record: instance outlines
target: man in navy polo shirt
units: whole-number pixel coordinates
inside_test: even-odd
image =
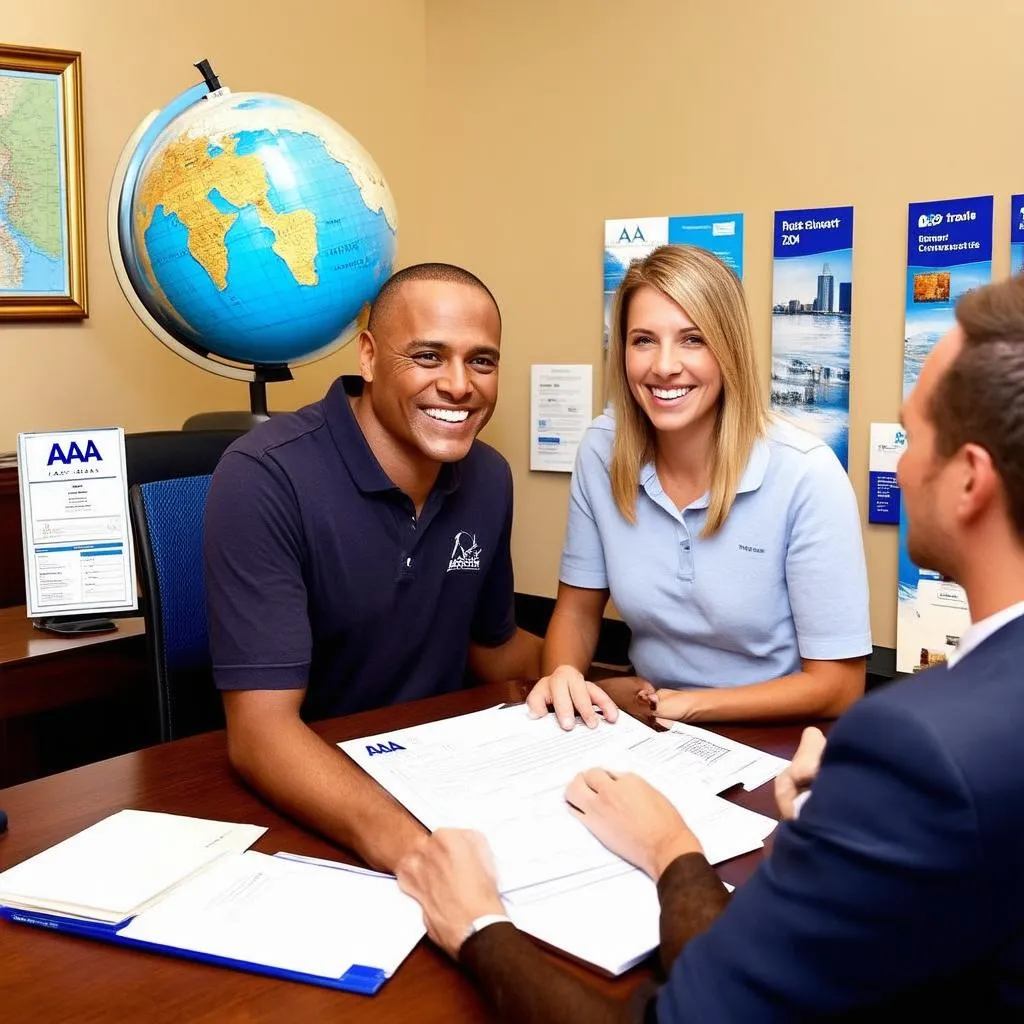
[[[475,437],[491,417],[496,402],[501,322],[495,299],[474,274],[446,264],[421,264],[396,273],[382,288],[359,340],[360,376],[339,378],[320,402],[264,422],[229,448],[214,474],[206,514],[206,586],[214,678],[225,703],[229,757],[237,772],[277,806],[381,867],[391,868],[424,830],[337,749],[317,736],[304,722],[458,690],[467,667],[482,681],[539,676],[539,639],[515,628],[511,555],[512,479],[506,460]]]

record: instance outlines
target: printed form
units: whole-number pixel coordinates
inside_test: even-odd
[[[541,886],[540,894],[552,895],[551,883],[564,879],[559,892],[633,870],[605,847],[574,817],[564,799],[565,787],[578,772],[594,767],[636,772],[661,790],[681,813],[702,844],[710,863],[717,863],[761,847],[777,822],[723,800],[694,773],[677,773],[669,744],[650,746],[657,733],[623,712],[614,725],[603,721],[593,730],[579,725],[568,733],[561,730],[552,714],[539,721],[530,719],[524,705],[498,708],[338,744],[341,748],[431,830],[444,827],[477,829],[486,836],[494,856],[501,893],[530,902],[530,887]]]

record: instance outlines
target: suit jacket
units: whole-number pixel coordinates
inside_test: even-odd
[[[990,636],[951,669],[943,665],[868,695],[841,718],[832,729],[818,777],[797,821],[780,825],[772,854],[705,933],[692,939],[676,961],[656,1003],[659,1024],[795,1021],[806,1019],[888,1019],[893,1012],[955,1011],[966,1021],[1024,1020],[1024,618],[1017,618]]]

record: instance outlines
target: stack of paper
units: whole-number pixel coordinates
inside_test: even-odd
[[[98,922],[117,923],[136,914],[175,886],[223,856],[243,852],[267,830],[263,827],[125,809],[0,874],[0,905]]]
[[[613,726],[602,721],[597,728],[562,731],[552,715],[534,722],[522,706],[497,708],[338,745],[429,828],[452,827],[476,829],[485,834],[495,858],[500,889],[511,917],[525,932],[615,975],[649,954],[658,943],[658,904],[655,884],[603,846],[569,810],[564,797],[566,786],[578,772],[594,767],[636,772],[665,794],[684,817],[713,865],[762,847],[777,821],[723,800],[715,794],[738,782],[750,784],[780,770],[787,763],[750,748],[702,731],[659,734],[624,713]]]
[[[391,977],[425,933],[420,905],[400,891],[394,877],[329,861],[316,861],[287,854],[272,856],[250,851],[238,857],[224,858],[145,911],[118,933],[123,938],[249,966],[257,965],[291,975],[310,975],[329,980],[358,977],[381,980]]]
[[[715,793],[720,793],[738,784],[750,791],[773,779],[790,763],[786,760],[706,730],[676,721],[668,732],[652,734],[637,753],[647,760],[663,765],[675,779],[692,781]]]
[[[0,875],[0,918],[127,946],[364,994],[374,994],[390,977],[425,933],[420,906],[399,890],[395,877],[345,865],[285,854],[272,857],[245,849],[266,831],[263,827],[128,810],[110,817]]]

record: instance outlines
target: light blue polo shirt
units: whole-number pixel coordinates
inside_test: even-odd
[[[606,589],[632,632],[630,657],[637,674],[658,686],[737,686],[766,681],[801,670],[801,659],[834,660],[867,655],[871,649],[867,576],[859,514],[851,483],[831,449],[818,438],[782,420],[773,420],[766,438],[755,443],[732,508],[722,528],[711,538],[701,538],[709,499],[707,494],[680,511],[663,491],[653,463],[642,468],[634,525],[622,518],[611,493],[609,469],[615,424],[609,415],[595,419],[580,446],[572,479],[568,524],[559,577],[564,583],[581,588]]]

